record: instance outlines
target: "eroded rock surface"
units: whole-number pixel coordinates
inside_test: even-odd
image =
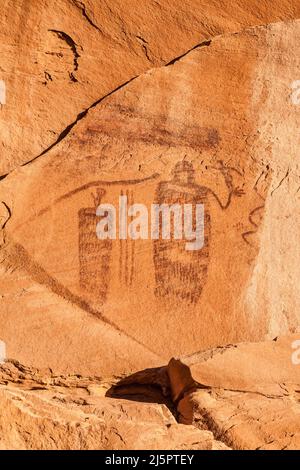
[[[41,449],[69,449],[76,450],[100,449],[104,450],[170,449],[195,449],[206,450],[224,448],[223,444],[215,440],[211,432],[200,430],[193,426],[186,426],[178,423],[165,405],[150,403],[135,402],[122,399],[105,398],[105,394],[115,379],[106,379],[94,377],[70,376],[55,376],[49,371],[39,371],[27,368],[15,362],[9,362],[0,367],[0,403],[1,407],[0,422],[0,449]]]
[[[298,339],[300,329],[299,262],[297,248],[300,244],[299,207],[299,77],[300,1],[263,2],[259,0],[207,1],[65,0],[41,1],[38,10],[33,0],[4,0],[0,24],[0,334],[7,356],[18,359],[0,366],[0,449],[42,449],[290,449],[299,448],[299,367],[291,362],[291,342]],[[117,209],[121,196],[130,204],[142,204],[151,214],[151,204],[204,204],[204,248],[188,251],[189,239],[152,239],[150,235],[138,238],[117,236],[112,240],[99,240],[96,235],[98,205],[109,204]]]
[[[300,379],[300,366],[290,365],[293,337],[285,337],[272,342],[232,345],[222,349],[206,351],[189,358],[173,359],[165,366],[143,370],[126,377],[110,377],[71,375],[58,375],[48,369],[41,370],[25,367],[15,361],[9,361],[0,367],[0,401],[1,405],[0,426],[1,431],[0,448],[5,449],[197,449],[205,450],[250,449],[299,449]]]
[[[226,1],[190,0],[184,2],[150,0],[146,2],[135,0],[100,1],[94,0],[54,0],[50,2],[42,0],[37,9],[35,0],[3,0],[0,24],[0,79],[5,80],[7,92],[6,106],[1,109],[1,120],[0,137],[1,145],[0,176],[35,158],[65,136],[69,126],[75,124],[81,113],[126,82],[152,68],[166,64],[207,39],[226,32],[235,32],[254,25],[299,18],[300,9],[298,0],[283,0],[272,4],[271,9],[267,2],[240,0],[234,3]]]
[[[255,341],[299,330],[299,298],[297,288],[299,265],[294,248],[299,245],[300,230],[295,219],[299,204],[298,142],[299,108],[291,102],[291,86],[299,70],[298,40],[300,36],[300,21],[256,27],[239,33],[220,36],[198,47],[171,65],[150,70],[108,97],[81,119],[64,140],[41,158],[12,173],[0,186],[3,215],[3,241],[1,251],[1,333],[10,355],[29,365],[41,367],[59,365],[69,372],[95,373],[94,363],[101,350],[104,370],[132,372],[138,368],[155,366],[168,360],[170,356],[191,354],[195,351],[242,341]],[[120,238],[119,233],[114,240],[99,240],[96,235],[96,209],[100,204],[112,204],[117,212],[121,195],[125,197],[129,207],[133,203],[143,204],[151,215],[151,204],[205,204],[205,241],[203,249],[187,251],[186,240],[153,240],[149,232],[145,239]],[[57,343],[64,354],[57,356]]]

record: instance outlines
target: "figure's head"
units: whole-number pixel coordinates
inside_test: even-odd
[[[184,160],[183,161],[177,162],[172,172],[175,181],[182,183],[189,184],[191,184],[195,182],[195,172],[192,163]]]

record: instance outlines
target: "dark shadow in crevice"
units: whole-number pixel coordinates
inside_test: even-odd
[[[151,403],[162,404],[166,406],[175,418],[177,421],[177,412],[176,407],[172,401],[168,376],[166,370],[163,366],[162,368],[148,369],[136,373],[121,380],[110,388],[106,393],[107,397],[118,399],[123,399],[143,403]]]

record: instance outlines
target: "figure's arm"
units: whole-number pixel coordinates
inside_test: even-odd
[[[214,169],[218,169],[222,174],[229,192],[227,201],[224,205],[222,202],[214,191],[210,190],[209,190],[212,194],[216,200],[222,210],[226,210],[229,206],[231,202],[233,196],[237,197],[241,197],[245,194],[244,190],[238,187],[234,187],[233,180],[231,173],[231,168],[224,166],[223,162],[218,162],[220,163],[220,167]]]

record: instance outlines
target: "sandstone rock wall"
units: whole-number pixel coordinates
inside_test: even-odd
[[[8,358],[0,367],[0,449],[299,449],[299,366],[292,362],[292,350],[300,332],[299,263],[300,228],[298,220],[300,179],[298,158],[300,113],[299,84],[300,5],[298,0],[267,1],[137,0],[3,0],[0,27],[0,359]],[[150,218],[143,229],[148,234],[137,239],[121,236],[119,214],[115,239],[98,239],[96,232],[100,216],[95,213],[100,204],[117,209],[125,197],[128,206],[139,203],[150,217],[152,204],[204,205],[204,247],[190,250],[191,238],[176,239],[174,226],[171,239],[149,237]],[[128,213],[127,224],[134,222],[134,214]]]
[[[4,175],[18,166],[35,158],[62,137],[68,126],[75,122],[78,116],[96,102],[129,80],[152,68],[166,64],[203,41],[223,33],[240,31],[246,27],[300,17],[300,9],[298,0],[284,0],[279,2],[239,0],[235,2],[227,1],[190,0],[183,2],[172,0],[154,1],[121,0],[107,1],[87,0],[83,2],[76,0],[40,0],[38,6],[34,0],[3,0],[0,28],[1,77],[7,84],[7,106],[1,110],[1,150],[0,175]]]
[[[4,179],[0,186],[3,216],[1,330],[10,355],[33,365],[61,364],[62,370],[73,370],[74,363],[83,371],[96,372],[93,365],[100,350],[105,348],[100,367],[133,371],[134,355],[146,366],[153,365],[159,360],[233,342],[257,340],[299,330],[299,299],[297,287],[299,264],[295,255],[299,234],[296,218],[298,207],[298,165],[297,161],[299,110],[291,100],[292,86],[299,69],[298,52],[299,21],[250,28],[240,33],[222,35],[204,43],[169,65],[149,70],[108,96],[83,115],[60,143],[30,164],[17,169]],[[141,203],[149,208],[153,202],[199,201],[205,206],[205,249],[187,252],[180,243],[173,246],[150,240],[117,240],[102,242],[97,239],[95,210],[99,202],[117,205],[121,194],[127,196],[128,204]],[[122,361],[123,342],[131,344],[128,360],[126,352]],[[64,361],[57,357],[57,342],[65,357]],[[111,347],[111,334],[116,337]]]

